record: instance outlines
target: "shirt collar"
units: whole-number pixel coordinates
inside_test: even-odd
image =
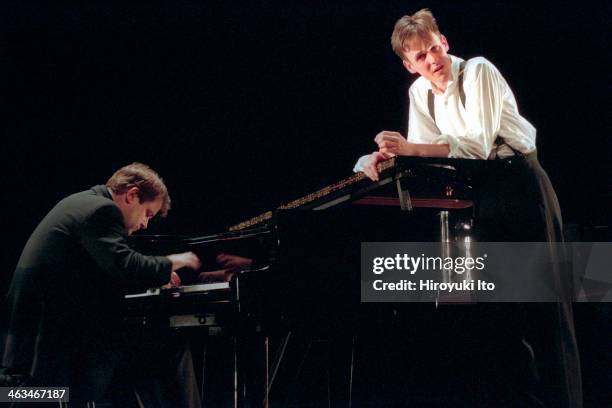
[[[448,83],[445,92],[442,92],[440,88],[439,88],[429,80],[429,86],[433,93],[437,95],[443,95],[448,93],[450,89],[454,86],[459,75],[460,64],[463,62],[463,59],[456,57],[452,55],[448,54],[451,59],[451,78]]]

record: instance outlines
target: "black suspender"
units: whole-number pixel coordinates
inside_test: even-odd
[[[461,61],[459,68],[459,72],[457,82],[461,104],[465,109],[465,102],[466,98],[464,89],[463,84],[464,72],[467,61]],[[497,154],[498,150],[501,145],[505,145],[509,147],[517,157],[522,157],[525,155],[523,153],[515,149],[504,141],[503,137],[497,136],[494,142],[495,146],[490,155],[488,159],[493,159],[497,158]],[[433,92],[430,88],[428,91],[428,101],[427,101],[429,113],[435,124],[435,115],[434,96]]]
[[[459,94],[462,105],[465,107],[465,98],[466,100],[463,84],[464,71],[467,61],[463,61],[460,63],[457,84],[459,90]],[[430,115],[435,122],[434,96],[433,92],[430,88],[428,91],[428,108]]]
[[[435,112],[434,99],[434,95],[431,89],[429,89],[428,92],[428,107],[429,113],[435,124]]]

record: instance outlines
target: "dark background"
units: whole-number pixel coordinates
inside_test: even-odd
[[[539,157],[557,190],[566,223],[588,228],[609,223],[610,196],[609,49],[610,2],[426,1],[194,1],[145,1],[3,2],[0,8],[0,89],[4,118],[0,123],[2,170],[2,231],[0,289],[5,289],[26,239],[45,213],[62,197],[106,181],[116,168],[136,160],[150,164],[166,179],[175,206],[166,221],[152,223],[150,233],[206,234],[220,232],[233,224],[350,175],[356,157],[374,150],[373,136],[381,130],[406,130],[406,90],[411,80],[388,44],[393,24],[401,16],[429,6],[450,42],[451,53],[466,58],[483,55],[494,63],[510,83],[522,113],[537,127]],[[610,382],[609,309],[594,303],[590,309],[577,310],[586,395],[600,395]]]
[[[209,234],[348,176],[357,157],[374,149],[373,136],[382,129],[405,131],[407,73],[390,48],[389,39],[395,19],[424,7],[431,7],[450,43],[451,53],[466,58],[483,55],[496,64],[513,88],[521,111],[537,128],[540,160],[556,186],[566,222],[583,225],[606,224],[610,193],[610,153],[608,117],[609,71],[607,40],[610,12],[607,2],[534,2],[303,1],[53,2],[5,2],[0,10],[2,88],[5,118],[2,122],[3,261],[4,279],[8,279],[27,236],[55,202],[66,195],[106,181],[115,169],[134,160],[148,163],[166,179],[175,206],[165,223],[154,222],[150,232]]]

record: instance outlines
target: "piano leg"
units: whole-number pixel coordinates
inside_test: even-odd
[[[446,210],[442,210],[444,211],[440,211],[440,241],[444,243],[449,243],[450,241],[449,224],[449,212]]]
[[[239,394],[238,379],[238,340],[237,336],[233,336],[232,340],[233,342],[233,407],[238,408],[239,404],[238,396]]]
[[[264,408],[269,408],[269,393],[270,389],[269,374],[269,338],[270,337],[266,336],[264,341],[265,347],[265,379],[264,404]]]
[[[203,343],[202,354],[202,364],[201,373],[200,394],[200,405],[203,405],[204,401],[205,392],[204,387],[205,382],[206,384],[206,369],[207,347],[207,343],[205,342]]]

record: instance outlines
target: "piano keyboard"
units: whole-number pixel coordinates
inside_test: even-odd
[[[210,334],[218,334],[221,330],[220,316],[232,313],[232,288],[229,282],[219,282],[204,284],[186,285],[173,288],[152,288],[144,292],[125,295],[128,322],[140,326],[149,326],[174,328],[197,327],[203,327],[208,328]]]

